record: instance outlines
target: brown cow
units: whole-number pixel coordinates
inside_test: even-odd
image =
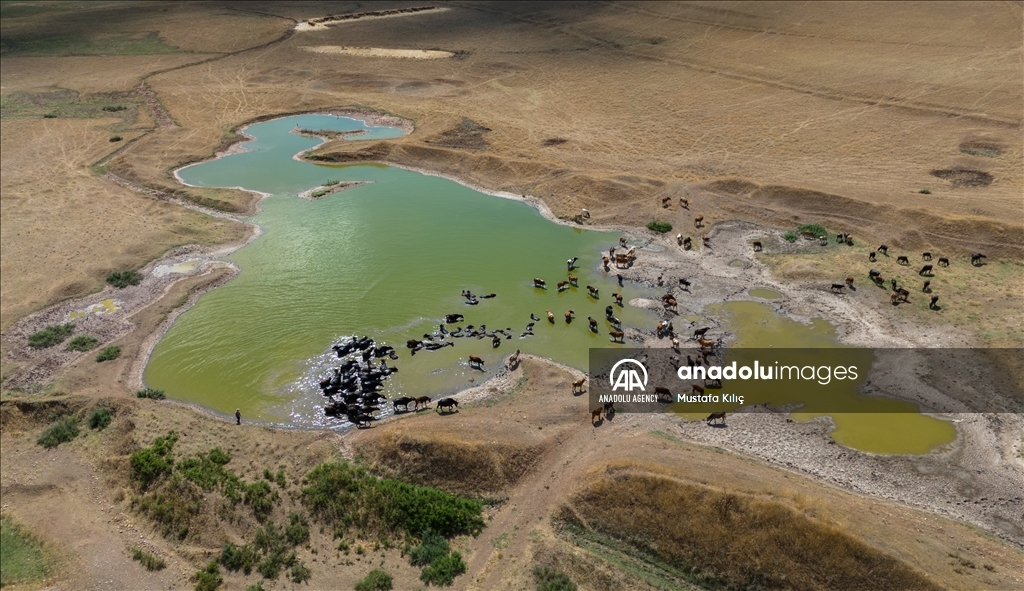
[[[557,291],[560,292],[565,290],[569,288],[569,281],[565,280],[557,282]]]
[[[555,322],[555,317],[553,313],[548,310],[547,313],[548,322],[553,323]]]
[[[624,331],[609,331],[609,334],[613,342],[623,342],[624,338]]]
[[[615,300],[618,305],[622,306],[623,297],[621,294],[617,293],[613,293],[612,296]]]
[[[662,401],[663,398],[667,397],[669,401],[672,401],[673,396],[669,388],[664,387],[660,386],[655,386],[654,392],[658,400]]]
[[[687,209],[689,209],[690,204],[687,198],[681,197],[679,199],[679,203],[680,207]]]
[[[704,217],[703,215],[699,215],[694,218],[694,223],[696,228],[701,228],[703,225]]]
[[[721,411],[711,413],[707,418],[706,422],[709,426],[712,422],[720,419],[722,424],[724,425],[726,416],[726,412]]]
[[[418,397],[414,400],[414,410],[419,410],[420,405],[424,405],[428,409],[432,399],[427,396],[422,396]]]
[[[469,363],[470,367],[476,366],[483,370],[484,359],[474,355],[470,355],[468,359],[469,359]]]
[[[570,323],[572,321],[574,314],[574,310],[570,309],[565,312],[565,319],[566,323]]]
[[[546,288],[546,282],[542,279],[538,278],[534,278],[533,282],[535,288]]]
[[[598,407],[590,411],[592,424],[602,418],[603,407]]]
[[[578,280],[578,276],[576,276],[570,273],[569,275],[568,273],[568,280],[570,284],[577,284]]]
[[[572,382],[572,388],[571,390],[574,394],[578,389],[581,393],[583,391],[583,387],[587,379],[584,377]]]
[[[692,394],[698,394],[702,395],[706,392],[705,391],[704,387],[699,385],[693,384],[692,387]]]

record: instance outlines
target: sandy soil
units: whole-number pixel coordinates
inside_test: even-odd
[[[360,57],[370,57],[420,59],[446,59],[456,55],[451,52],[439,50],[409,49],[399,49],[367,47],[323,46],[308,46],[306,50],[314,53],[350,55]]]
[[[381,10],[340,15],[334,15],[311,19],[298,23],[295,27],[295,31],[313,31],[322,30],[334,25],[351,23],[357,21],[377,20],[382,19],[411,16],[430,13],[443,12],[450,9],[444,7],[418,6],[417,7]]]

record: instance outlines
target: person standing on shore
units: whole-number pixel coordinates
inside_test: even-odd
[[[241,424],[241,416],[240,409],[236,408],[235,415],[236,420],[236,424],[239,425]]]

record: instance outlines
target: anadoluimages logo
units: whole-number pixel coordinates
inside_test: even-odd
[[[648,372],[644,365],[635,359],[626,358],[620,360],[614,364],[609,373],[609,382],[612,387],[612,392],[621,389],[625,391],[630,392],[637,388],[644,392],[648,381]],[[635,368],[625,367],[619,368],[624,364],[630,364],[638,367],[643,376],[641,381],[640,375]]]

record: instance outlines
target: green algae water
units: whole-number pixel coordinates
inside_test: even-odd
[[[485,195],[448,180],[383,165],[321,166],[293,158],[320,142],[291,132],[296,129],[366,130],[351,140],[401,136],[400,129],[367,127],[362,121],[325,115],[303,115],[251,125],[245,132],[254,139],[242,146],[245,151],[179,170],[179,178],[192,185],[241,187],[271,194],[252,221],[263,229],[259,238],[226,258],[242,270],[232,281],[202,296],[194,307],[181,315],[155,348],[143,376],[148,386],[165,390],[169,396],[230,415],[238,407],[247,420],[307,426],[341,426],[345,421],[325,418],[316,383],[336,362],[328,347],[344,335],[368,336],[395,347],[401,357],[383,391],[390,397],[446,394],[487,379],[516,348],[585,369],[590,346],[610,346],[605,311],[616,291],[628,298],[653,295],[628,284],[621,290],[613,277],[599,269],[600,252],[617,243],[619,235],[556,225],[522,202]],[[410,355],[403,343],[435,330],[448,313],[464,314],[464,325],[511,328],[514,336],[493,349],[491,339],[453,339],[456,346]],[[314,201],[296,197],[299,193],[332,180],[369,182]],[[626,326],[652,326],[657,320],[647,312],[627,306],[614,311]],[[567,277],[567,258],[578,256],[579,286],[558,294],[555,283]],[[497,296],[470,307],[461,296],[462,290]],[[484,372],[469,368],[466,359],[471,354],[484,358]],[[533,314],[539,318],[531,336],[520,337]],[[587,315],[601,322],[598,335],[588,330]],[[547,280],[547,290],[533,288],[534,276]],[[600,299],[587,296],[586,284],[599,288]],[[566,325],[564,312],[574,309],[577,319]],[[553,325],[546,320],[547,309],[557,317]]]
[[[831,416],[836,427],[830,435],[839,443],[852,448],[879,454],[923,454],[956,439],[956,429],[951,423],[920,414],[915,404],[881,397],[868,396],[858,393],[872,363],[873,351],[843,346],[838,342],[835,328],[823,319],[815,318],[807,325],[777,314],[767,304],[745,301],[733,301],[709,307],[709,313],[724,316],[726,330],[738,336],[729,351],[729,363],[736,361],[740,366],[753,364],[757,349],[814,349],[813,365],[844,366],[854,365],[864,370],[856,380],[833,380],[825,386],[815,384],[816,397],[808,398],[806,393],[789,381],[756,381],[734,380],[726,382],[722,391],[745,396],[745,406],[767,403],[775,408],[795,404],[802,405],[792,418],[802,421],[825,415]],[[804,365],[810,361],[805,355],[787,360],[783,364]],[[686,418],[704,418],[707,413],[686,412]],[[835,408],[855,408],[864,412],[834,412]],[[687,411],[696,411],[699,405],[685,405]]]

